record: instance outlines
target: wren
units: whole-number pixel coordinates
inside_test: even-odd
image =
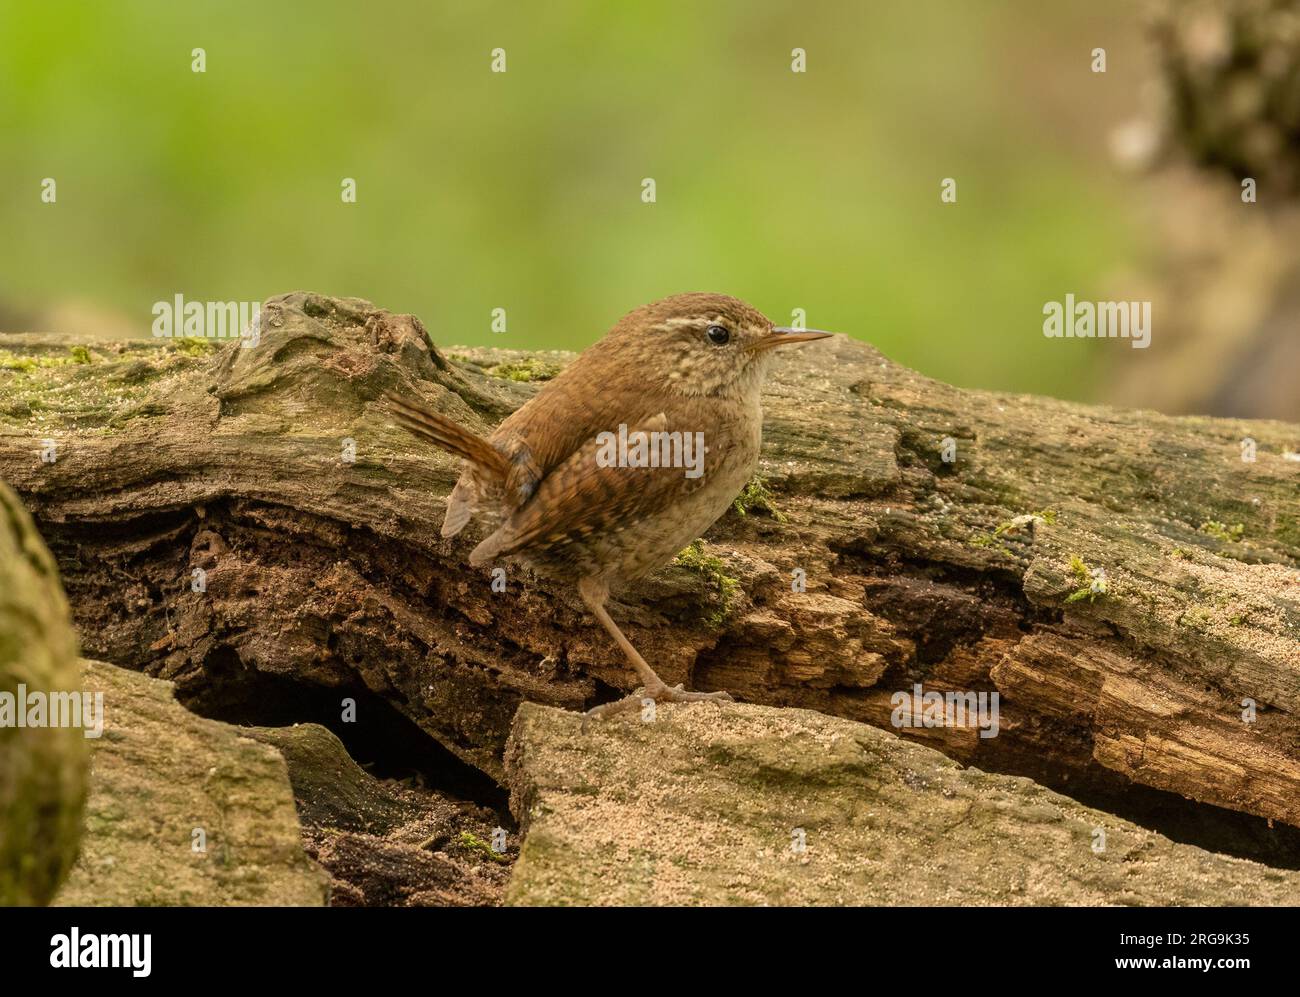
[[[663,566],[719,518],[751,479],[758,463],[762,434],[761,390],[777,347],[825,338],[831,333],[774,326],[761,312],[733,296],[687,292],[632,310],[485,439],[433,411],[391,394],[386,396],[397,422],[412,433],[465,460],[466,466],[449,497],[441,535],[456,536],[476,512],[487,518],[490,533],[469,553],[470,564],[481,565],[501,556],[519,559],[541,574],[575,583],[581,600],[624,652],[644,691],[594,709],[587,714],[596,718],[638,707],[643,699],[679,702],[731,699],[727,692],[695,692],[668,686],[630,643],[605,608],[611,587],[636,580]]]

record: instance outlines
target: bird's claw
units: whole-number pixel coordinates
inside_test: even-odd
[[[587,732],[591,719],[602,720],[621,713],[642,709],[646,701],[687,703],[698,702],[731,702],[735,700],[727,691],[705,692],[685,691],[682,683],[675,686],[662,685],[655,689],[642,689],[622,699],[594,707],[583,714],[582,727],[583,733]]]

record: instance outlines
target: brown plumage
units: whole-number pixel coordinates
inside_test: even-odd
[[[632,311],[484,439],[433,412],[395,396],[388,396],[397,421],[409,431],[466,460],[466,467],[450,496],[442,535],[456,535],[476,511],[487,517],[492,531],[469,555],[472,565],[511,555],[547,575],[576,581],[583,601],[616,640],[639,675],[647,698],[681,700],[729,698],[726,693],[690,693],[666,686],[622,634],[604,608],[610,586],[635,580],[662,566],[719,518],[755,472],[761,443],[760,392],[775,346],[821,338],[828,333],[777,328],[752,306],[726,295],[697,293],[672,296]],[[591,711],[600,716],[639,704],[638,696]],[[663,458],[675,466],[636,466],[645,456]]]

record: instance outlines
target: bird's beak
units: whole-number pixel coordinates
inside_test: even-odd
[[[833,333],[819,330],[797,329],[786,327],[773,327],[770,333],[756,341],[753,348],[757,351],[770,349],[781,346],[822,339],[830,337]]]

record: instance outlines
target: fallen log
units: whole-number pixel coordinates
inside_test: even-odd
[[[900,728],[959,761],[1084,792],[1142,785],[1234,811],[1300,825],[1300,427],[1273,422],[1180,418],[948,387],[890,362],[869,346],[841,336],[784,359],[769,387],[762,474],[705,538],[611,610],[665,679],[763,704],[804,707],[893,729],[910,720],[897,695],[913,690],[1000,694],[999,732],[986,738],[973,723]],[[441,351],[418,320],[359,301],[295,292],[264,304],[260,345],[144,340],[109,347],[32,334],[9,336],[0,382],[0,475],[20,493],[59,562],[86,652],[174,681],[182,701],[207,714],[235,719],[276,702],[289,714],[304,687],[381,695],[459,757],[500,780],[502,752],[515,710],[523,700],[578,710],[626,691],[633,677],[574,596],[506,563],[504,576],[467,565],[479,531],[444,541],[437,532],[458,463],[409,437],[378,401],[395,390],[484,432],[532,394],[567,358],[492,350]]]

